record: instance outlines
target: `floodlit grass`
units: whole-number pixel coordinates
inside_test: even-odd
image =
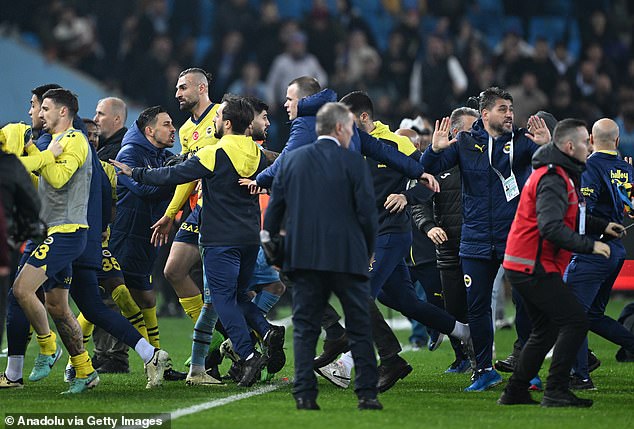
[[[280,381],[281,385],[277,390],[178,418],[172,421],[172,428],[300,428],[304,429],[315,428],[505,428],[604,428],[617,429],[631,427],[634,414],[634,364],[622,364],[615,361],[616,346],[591,334],[591,346],[604,363],[592,376],[599,391],[579,393],[581,397],[592,397],[596,403],[591,409],[545,409],[533,406],[502,407],[495,403],[504,385],[482,393],[466,393],[461,390],[469,384],[469,374],[443,374],[444,370],[453,359],[449,342],[444,343],[438,351],[407,351],[402,354],[414,367],[413,373],[379,398],[386,408],[380,412],[359,412],[356,408],[356,398],[352,389],[341,390],[321,378],[319,400],[322,412],[299,412],[295,410],[290,384]],[[135,413],[164,413],[250,391],[233,385],[221,387],[186,387],[183,382],[166,383],[161,389],[146,390],[142,366],[139,358],[131,350],[130,357],[132,373],[128,375],[101,375],[101,384],[95,390],[70,398],[58,394],[67,387],[62,381],[67,354],[58,362],[50,377],[37,383],[26,382],[25,388],[0,391],[0,412],[5,413]],[[161,319],[160,324],[162,344],[170,353],[176,369],[184,370],[183,363],[190,351],[191,323],[188,319]],[[497,356],[504,357],[511,349],[515,334],[511,329],[496,333]],[[288,364],[280,374],[280,378],[292,378],[292,332],[289,328],[287,335]],[[25,380],[31,368],[37,347],[33,340],[26,359]],[[627,301],[612,302],[609,309],[613,316],[618,314]],[[409,333],[401,330],[398,335],[405,344]],[[1,358],[0,366],[3,370],[7,359]],[[547,367],[540,373],[545,380]],[[533,396],[540,400],[542,393]]]

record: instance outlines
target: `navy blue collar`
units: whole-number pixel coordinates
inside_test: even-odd
[[[190,118],[195,125],[198,125],[206,116],[209,112],[214,106],[216,104],[212,103],[207,107],[198,120],[195,120],[192,115]]]

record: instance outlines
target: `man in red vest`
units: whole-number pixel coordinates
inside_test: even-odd
[[[565,288],[562,277],[572,252],[600,254],[608,259],[611,247],[601,241],[595,241],[585,233],[602,233],[606,236],[619,237],[625,232],[623,225],[585,215],[585,204],[580,196],[580,177],[589,153],[589,135],[585,122],[574,119],[567,119],[558,123],[554,131],[553,141],[538,150],[532,160],[534,171],[527,181],[521,194],[519,205],[509,233],[503,265],[508,279],[523,299],[533,327],[531,334],[521,353],[513,374],[498,403],[503,405],[537,404],[528,393],[529,381],[536,376],[548,351],[555,346],[544,395],[541,405],[545,407],[590,407],[593,400],[576,397],[569,389],[569,372],[588,329],[588,323],[583,309],[569,288]]]

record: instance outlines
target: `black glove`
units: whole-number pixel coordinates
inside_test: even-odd
[[[284,260],[284,236],[277,234],[270,238],[268,231],[263,230],[260,235],[262,247],[263,247],[265,258],[268,264],[273,266],[282,267]]]

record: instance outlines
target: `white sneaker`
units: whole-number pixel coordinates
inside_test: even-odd
[[[219,380],[204,372],[193,375],[188,374],[186,379],[186,383],[188,386],[209,385],[224,385],[225,383]]]
[[[339,361],[335,361],[323,367],[314,370],[316,373],[322,376],[332,383],[337,386],[345,389],[350,385],[351,379],[351,371],[347,369],[345,365]]]
[[[169,367],[169,363],[170,359],[168,353],[165,351],[160,349],[156,349],[150,361],[145,364],[145,371],[148,381],[146,387],[148,389],[161,386],[165,370]]]

